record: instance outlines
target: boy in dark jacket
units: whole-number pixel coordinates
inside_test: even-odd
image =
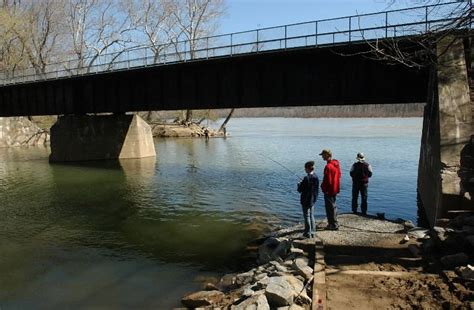
[[[305,172],[308,174],[298,184],[297,189],[299,193],[301,193],[300,201],[302,206],[303,214],[305,225],[303,236],[307,238],[314,237],[314,224],[315,226],[314,219],[313,208],[317,199],[319,191],[319,180],[317,176],[314,172],[314,161],[309,161],[305,163]]]
[[[357,214],[359,191],[361,194],[361,207],[362,215],[367,215],[367,207],[368,185],[369,179],[372,175],[372,169],[369,163],[365,162],[365,157],[363,153],[358,153],[356,158],[356,162],[352,166],[350,171],[350,175],[353,181],[352,194],[352,212]]]
[[[332,159],[332,154],[331,150],[325,149],[319,154],[327,163],[324,169],[324,174],[323,181],[321,185],[322,192],[324,193],[325,205],[326,212],[328,223],[326,229],[331,230],[338,230],[337,211],[336,201],[336,197],[340,190],[340,183],[341,173],[339,161]]]

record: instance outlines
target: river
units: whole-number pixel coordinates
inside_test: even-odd
[[[273,228],[302,222],[296,189],[297,176],[304,175],[303,164],[308,160],[316,160],[316,173],[321,177],[324,163],[318,155],[322,148],[330,148],[343,167],[342,187],[338,202],[340,212],[350,212],[350,178],[348,173],[358,151],[364,152],[374,171],[369,188],[369,213],[384,212],[387,218],[402,218],[416,221],[416,182],[422,122],[422,118],[350,119],[332,119],[242,118],[232,119],[228,125],[228,139],[155,139],[157,159],[91,162],[76,164],[48,164],[49,148],[41,147],[0,149],[0,309],[127,308],[144,308],[165,309],[178,306],[180,297],[187,292],[199,289],[203,281],[239,266],[246,242]],[[325,215],[321,196],[317,203],[316,212],[318,219]]]

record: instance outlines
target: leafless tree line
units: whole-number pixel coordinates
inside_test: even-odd
[[[122,56],[125,62],[134,57],[149,57],[154,64],[163,53],[175,52],[178,61],[185,57],[194,58],[196,50],[202,47],[203,38],[214,34],[226,8],[223,0],[1,0],[0,5],[0,67],[0,75],[7,79],[20,70],[29,70],[28,74],[43,75],[50,72],[67,70],[72,73],[82,73],[89,72],[98,66],[109,70]],[[187,110],[185,119],[189,122],[192,118],[192,110]],[[147,48],[138,50],[136,46],[146,46]],[[180,45],[184,41],[188,41],[184,46]],[[182,53],[183,48],[187,54]]]
[[[124,53],[128,52],[139,46],[149,46],[150,56],[156,61],[166,47],[179,49],[178,42],[189,40],[187,48],[191,58],[199,43],[199,39],[213,34],[225,10],[224,0],[1,0],[0,9],[0,71],[12,73],[20,69],[32,68],[36,74],[46,73],[46,66],[63,62],[60,69],[67,69],[71,70],[81,68],[89,71],[93,66],[110,64]]]

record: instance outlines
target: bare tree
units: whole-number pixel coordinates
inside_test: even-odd
[[[129,17],[134,29],[138,34],[135,38],[134,43],[138,45],[144,45],[148,47],[153,57],[153,63],[158,62],[159,57],[164,50],[168,47],[168,43],[176,39],[171,36],[175,21],[171,12],[172,6],[169,0],[124,0],[122,4]]]
[[[198,50],[205,47],[208,42],[202,38],[208,37],[215,33],[219,22],[225,11],[224,0],[170,0],[171,11],[176,22],[176,27],[172,29],[172,37],[176,38],[175,43],[175,48],[178,56],[186,58],[189,53],[189,59],[194,59]],[[186,110],[185,122],[191,122],[193,115],[193,110]],[[177,44],[181,41],[183,41],[182,47]],[[183,47],[183,51],[179,50]]]
[[[72,54],[76,60],[66,66],[70,69],[86,68],[86,72],[89,72],[93,66],[97,64],[99,57],[104,57],[98,64],[110,64],[126,50],[127,44],[132,41],[127,35],[132,29],[129,17],[121,11],[117,1],[111,0],[68,0],[66,7],[66,18],[69,41]],[[115,52],[113,56],[109,57],[102,56],[111,52]]]
[[[454,34],[456,38],[473,36],[471,32],[466,30],[471,27],[473,9],[471,1],[460,1],[450,5],[449,10],[443,9],[443,3],[447,1],[437,0],[413,0],[399,1],[389,0],[387,3],[389,8],[393,8],[399,5],[405,6],[410,5],[429,5],[424,12],[419,13],[425,15],[427,19],[430,15],[437,22],[425,24],[422,28],[416,25],[407,25],[398,27],[399,36],[395,36],[382,40],[365,40],[371,49],[364,53],[368,57],[383,61],[387,63],[400,64],[410,67],[419,68],[436,64],[438,56],[436,50],[437,43]],[[451,47],[448,43],[446,50]],[[418,19],[422,21],[424,16]]]
[[[58,44],[62,34],[62,23],[61,19],[64,7],[62,1],[54,0],[46,0],[42,1],[24,1],[22,11],[16,15],[23,21],[14,28],[14,31],[21,43],[30,65],[34,70],[36,74],[44,74],[47,65],[53,61],[57,60],[57,56],[64,52],[61,48],[61,44]]]

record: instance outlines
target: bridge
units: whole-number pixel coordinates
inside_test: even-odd
[[[71,60],[47,65],[44,72],[37,72],[33,69],[18,70],[9,74],[0,72],[0,116],[50,115],[98,113],[119,113],[152,110],[202,109],[348,104],[426,102],[427,71],[400,65],[388,65],[364,55],[372,49],[366,42],[404,40],[432,32],[456,19],[452,12],[459,10],[460,2],[450,3],[313,21],[202,38],[191,41],[171,42],[158,48],[161,52],[155,55],[149,45],[98,56],[90,66],[81,66],[91,60]]]
[[[92,61],[75,59],[49,65],[41,72],[29,69],[0,73],[0,116],[62,115],[51,129],[51,161],[68,161],[156,156],[150,127],[139,117],[126,113],[132,111],[261,107],[406,103],[426,102],[421,148],[418,186],[431,226],[455,208],[473,211],[474,183],[474,172],[461,165],[473,131],[474,107],[469,95],[470,89],[472,50],[470,40],[472,4],[465,2],[456,1],[439,4],[307,22],[222,35],[188,41],[171,42],[160,47],[161,52],[156,55],[148,45],[102,55]],[[415,52],[421,48],[417,41],[426,37],[444,33],[438,31],[446,28],[468,35],[467,39],[440,36],[440,41],[430,48],[437,49],[437,65],[412,68],[395,62],[380,61],[374,51],[375,46],[396,43],[401,54],[406,51]],[[462,26],[456,24],[460,17],[456,12],[467,13],[467,22]],[[90,115],[108,112],[112,115]],[[93,63],[85,67],[81,63]]]

